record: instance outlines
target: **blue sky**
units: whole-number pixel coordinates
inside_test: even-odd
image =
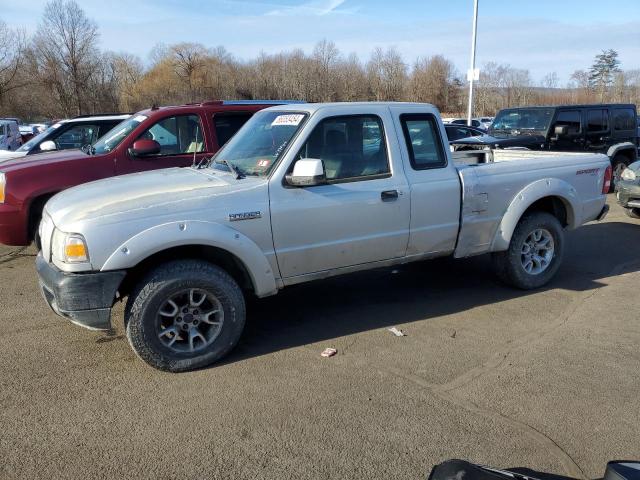
[[[473,0],[134,0],[78,0],[79,5],[99,24],[103,49],[135,53],[145,60],[153,46],[160,42],[167,44],[184,41],[199,42],[211,47],[222,45],[238,59],[249,59],[262,51],[270,53],[297,48],[310,52],[316,42],[324,38],[334,41],[343,53],[355,52],[365,59],[375,47],[395,46],[410,65],[419,57],[441,54],[452,60],[460,71],[468,69]],[[589,1],[585,0],[480,0],[478,32],[478,66],[491,60],[530,70],[535,81],[554,70],[564,84],[573,70],[588,67],[600,49],[611,48],[618,50],[623,69],[640,69],[640,0]],[[23,27],[29,32],[35,31],[46,0],[0,0],[1,18],[10,25]]]

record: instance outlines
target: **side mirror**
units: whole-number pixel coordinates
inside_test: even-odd
[[[48,140],[49,141],[45,141],[40,144],[40,151],[45,152],[57,150],[57,147],[54,141]]]
[[[132,148],[129,149],[129,153],[133,156],[140,157],[151,155],[159,154],[161,150],[161,146],[157,141],[150,139],[139,139],[134,142]]]
[[[554,129],[555,136],[558,137],[567,136],[568,134],[568,126],[566,125],[556,125]]]
[[[305,187],[326,184],[327,182],[324,165],[321,159],[300,159],[295,163],[292,174],[286,176],[286,181],[289,185],[297,187]]]

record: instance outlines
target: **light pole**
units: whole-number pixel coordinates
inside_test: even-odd
[[[477,26],[478,4],[478,0],[474,0],[474,10],[472,34],[471,61],[471,66],[467,76],[469,83],[469,93],[467,119],[467,125],[471,126],[472,122],[473,106],[473,92],[474,82],[476,75],[475,62],[476,46]]]

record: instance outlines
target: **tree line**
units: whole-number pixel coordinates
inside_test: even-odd
[[[355,54],[344,54],[329,40],[321,40],[310,53],[295,49],[274,54],[261,53],[254,59],[243,61],[237,59],[223,46],[211,48],[198,43],[158,44],[150,53],[147,65],[138,57],[129,53],[104,51],[99,48],[99,30],[94,20],[90,19],[74,0],[53,0],[46,4],[42,19],[35,33],[29,37],[20,28],[11,28],[0,19],[0,116],[15,116],[31,121],[95,113],[132,112],[154,105],[178,104],[213,99],[295,99],[313,102],[370,100],[383,101],[415,101],[433,103],[444,113],[461,115],[466,111],[467,83],[451,61],[440,55],[417,59],[409,65],[395,47],[378,48],[364,61]],[[539,83],[534,82],[529,71],[494,62],[483,64],[475,95],[475,115],[491,115],[501,108],[526,105],[607,102],[627,102],[640,104],[640,70],[622,70],[615,50],[602,50],[589,70],[576,70],[567,85],[561,85],[557,73],[551,72]]]

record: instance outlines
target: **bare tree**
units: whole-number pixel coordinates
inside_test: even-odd
[[[20,78],[19,73],[20,69],[24,62],[23,59],[25,44],[25,39],[24,32],[8,28],[5,22],[0,19],[0,104],[3,104],[4,96],[10,91],[23,86],[27,84],[24,78]]]
[[[98,32],[96,23],[88,18],[75,0],[53,0],[46,4],[42,21],[34,38],[34,47],[37,53],[42,81],[49,85],[57,92],[65,114],[83,114],[90,79],[97,69],[97,46]]]
[[[454,82],[455,80],[455,68],[452,62],[440,55],[424,59],[418,59],[414,65],[411,76],[410,85],[411,98],[416,101],[432,103],[442,111],[446,110],[451,104],[455,103],[454,98],[458,94],[458,89]]]
[[[394,48],[390,48],[385,51],[378,47],[374,51],[367,65],[367,75],[373,98],[378,101],[391,100],[400,100],[404,98],[407,81],[406,65],[398,51]]]

